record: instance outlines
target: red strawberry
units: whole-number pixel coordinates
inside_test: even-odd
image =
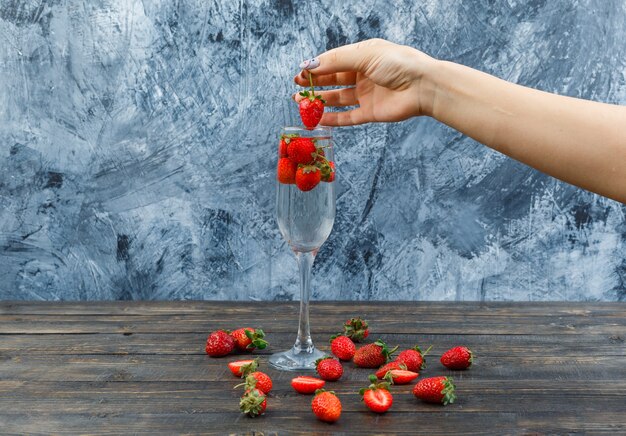
[[[267,348],[268,342],[264,340],[265,334],[261,329],[256,329],[247,327],[245,328],[241,328],[231,332],[231,335],[235,341],[236,348],[243,351],[250,351],[256,348],[261,349]]]
[[[284,137],[281,137],[281,139],[279,145],[279,158],[288,157],[288,143]]]
[[[397,358],[395,361],[387,363],[377,370],[375,374],[378,379],[383,379],[387,373],[389,371],[393,369],[407,369],[406,365],[402,363],[397,361]]]
[[[322,177],[322,181],[327,182],[329,183],[334,181],[335,179],[335,165],[333,161],[328,161],[328,164],[330,168],[331,168],[329,173],[328,171],[328,174],[323,174]]]
[[[443,376],[422,379],[416,384],[413,390],[413,394],[424,401],[432,403],[437,403],[445,405],[453,403],[456,400],[455,389],[452,378]]]
[[[314,377],[308,376],[300,376],[292,379],[291,384],[294,389],[299,393],[304,394],[311,394],[320,389],[325,385],[325,381]]]
[[[459,346],[451,349],[445,352],[442,356],[440,360],[443,365],[450,369],[458,370],[459,369],[467,369],[472,365],[473,361],[473,355],[471,351],[467,347]]]
[[[342,406],[338,397],[331,391],[325,391],[324,388],[316,391],[315,396],[312,401],[312,409],[317,418],[326,422],[334,422],[338,420],[341,414]]]
[[[265,394],[269,394],[272,388],[273,384],[271,378],[266,374],[262,372],[258,371],[246,374],[246,370],[242,372],[245,377],[245,382],[241,384],[234,386],[237,387],[244,386],[246,390],[250,390],[255,388],[259,390]]]
[[[350,338],[355,342],[360,342],[364,339],[368,337],[369,333],[368,322],[358,317],[348,320],[344,325],[344,335]]]
[[[292,162],[297,165],[301,164],[305,165],[313,163],[317,155],[317,150],[313,139],[303,137],[291,138],[288,147],[288,155]]]
[[[247,414],[252,417],[255,417],[264,413],[266,409],[266,395],[258,389],[248,389],[241,398],[240,403],[240,408],[241,412]]]
[[[277,179],[280,183],[285,184],[295,184],[296,178],[297,165],[293,163],[288,157],[283,157],[278,160],[277,171]]]
[[[304,125],[309,129],[315,128],[319,123],[323,115],[325,101],[319,96],[315,95],[311,74],[309,72],[310,92],[306,91],[300,92],[300,96],[306,97],[299,102],[299,108],[300,116]]]
[[[354,356],[356,350],[356,346],[349,338],[345,336],[340,335],[338,336],[333,336],[331,339],[331,350],[334,355],[341,360],[348,361],[352,360]]]
[[[406,370],[398,369],[393,369],[388,372],[388,377],[392,379],[394,385],[402,385],[407,384],[411,382],[420,375],[418,373]]]
[[[241,377],[246,368],[253,364],[254,360],[239,360],[237,361],[230,362],[229,361],[228,366],[233,375],[237,377]]]
[[[267,394],[272,390],[273,384],[271,379],[268,375],[260,371],[256,371],[246,376],[246,385],[251,388],[255,387],[264,393]]]
[[[361,389],[359,393],[362,395],[362,399],[367,407],[374,412],[379,413],[384,413],[393,405],[393,398],[389,390],[389,383],[378,381],[375,375],[370,375],[370,379],[371,383],[368,388]]]
[[[386,344],[379,339],[374,343],[366,345],[357,350],[353,359],[356,366],[366,368],[376,368],[386,363],[391,355],[398,347],[391,350],[389,350]]]
[[[296,174],[295,182],[298,188],[302,191],[309,191],[316,187],[320,183],[321,179],[321,171],[315,166],[310,165],[306,165],[298,168]]]
[[[406,365],[406,369],[410,371],[417,372],[420,370],[425,368],[425,365],[423,357],[426,356],[432,347],[433,346],[429,347],[426,351],[422,353],[421,348],[417,345],[411,349],[405,350],[398,354],[395,360]]]
[[[224,356],[229,354],[233,351],[234,347],[234,341],[232,337],[226,331],[222,330],[217,330],[219,331],[212,332],[207,339],[205,350],[208,355],[214,357]]]
[[[316,369],[318,373],[323,380],[330,381],[336,381],[342,376],[343,372],[343,367],[340,362],[336,359],[329,357],[324,357],[316,360]]]

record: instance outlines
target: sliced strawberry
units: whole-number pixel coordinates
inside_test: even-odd
[[[375,374],[378,379],[383,379],[387,373],[389,371],[395,369],[407,369],[405,365],[402,362],[394,361],[386,364],[381,367],[377,370]]]
[[[228,366],[233,375],[237,377],[241,377],[243,373],[244,367],[245,367],[252,364],[255,360],[239,360],[237,361],[230,362],[229,361]]]
[[[292,379],[291,382],[292,387],[299,393],[304,394],[313,394],[317,390],[323,388],[326,382],[322,380],[315,377],[307,376],[300,376]]]
[[[363,393],[363,400],[365,404],[368,408],[374,412],[379,413],[384,413],[392,406],[393,402],[393,398],[391,394],[388,390],[384,389],[369,389]]]
[[[396,369],[392,369],[388,373],[393,381],[393,385],[403,385],[409,383],[419,376],[418,373],[406,370]]]

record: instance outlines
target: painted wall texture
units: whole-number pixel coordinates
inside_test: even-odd
[[[296,91],[292,78],[301,60],[342,44],[377,36],[417,47],[435,57],[463,63],[511,81],[552,92],[626,105],[626,3],[620,0],[446,1],[278,1],[66,0],[62,1],[0,0],[0,299],[67,300],[128,299],[298,299],[296,263],[279,234],[274,216],[275,154],[280,126],[297,122],[297,111],[289,96]],[[313,272],[314,299],[503,300],[626,300],[626,206],[560,182],[494,152],[433,120],[422,118],[398,124],[371,125],[334,131],[338,169],[338,213],[333,233],[320,252]]]

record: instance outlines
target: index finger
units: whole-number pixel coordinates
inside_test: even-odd
[[[315,58],[303,61],[300,68],[309,70],[318,76],[341,72],[350,72],[354,71],[361,72],[365,71],[371,58],[371,48],[376,45],[377,40],[369,40],[347,45],[333,49],[321,54]]]
[[[301,73],[294,77],[294,82],[300,86],[309,87],[309,72],[312,76],[314,86],[348,86],[356,84],[356,73],[354,72],[336,73],[319,76],[307,70],[302,70]]]

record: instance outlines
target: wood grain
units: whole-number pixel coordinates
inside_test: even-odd
[[[342,398],[343,412],[340,422],[330,425],[317,421],[310,412],[311,397],[296,394],[289,385],[292,374],[274,370],[267,365],[268,354],[291,346],[296,328],[297,303],[183,302],[134,302],[54,303],[0,302],[0,433],[113,434],[161,434],[184,433],[217,434],[332,434],[558,434],[569,433],[626,434],[626,303],[443,303],[399,302],[371,303],[337,302],[313,303],[311,314],[314,338],[321,349],[328,351],[327,337],[338,330],[343,320],[360,313],[372,322],[372,339],[380,337],[393,346],[434,345],[421,376],[452,375],[458,387],[459,401],[447,407],[426,404],[414,399],[410,386],[393,386],[394,405],[390,412],[380,416],[367,412],[357,394],[372,371],[347,364],[341,381],[328,384]],[[239,381],[228,372],[226,363],[242,356],[211,359],[203,351],[207,333],[216,328],[233,328],[239,325],[264,327],[272,346],[257,353],[263,369],[275,380],[266,416],[250,420],[236,411],[240,391],[232,388]],[[437,361],[442,352],[459,343],[471,347],[478,357],[469,371],[449,371]]]

